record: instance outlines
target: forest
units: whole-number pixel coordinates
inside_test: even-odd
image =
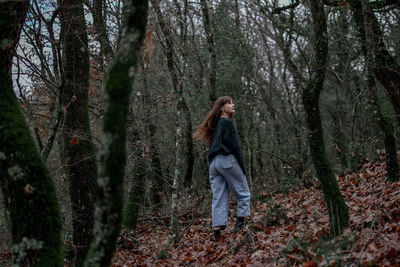
[[[400,115],[400,0],[73,0],[0,0],[0,266],[309,266],[400,266],[400,191],[398,146]],[[230,193],[229,222],[217,243],[212,241],[213,229],[211,217],[213,194],[210,184],[208,145],[196,139],[194,134],[220,96],[231,96],[236,108],[233,119],[247,172],[245,176],[251,195],[251,211],[240,231],[233,231],[238,200]]]

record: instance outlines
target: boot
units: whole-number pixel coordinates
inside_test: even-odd
[[[216,242],[221,239],[221,230],[224,230],[226,227],[226,225],[223,225],[215,227],[213,229],[213,241]]]
[[[237,217],[234,229],[234,232],[239,232],[244,226],[244,217]]]
[[[219,242],[217,241],[221,240],[221,230],[219,229],[217,230],[213,230],[213,237],[212,241],[215,242]]]

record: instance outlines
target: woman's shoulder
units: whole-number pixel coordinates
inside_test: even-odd
[[[231,119],[225,118],[220,118],[217,123],[218,126],[223,127],[230,127],[234,126],[233,121]]]
[[[220,119],[219,117],[218,123],[233,123],[232,119],[227,118],[223,117],[221,117]]]

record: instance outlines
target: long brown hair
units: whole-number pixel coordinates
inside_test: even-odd
[[[220,117],[221,117],[222,113],[221,107],[227,103],[232,101],[232,98],[228,96],[220,96],[215,102],[212,109],[208,114],[204,121],[199,125],[193,135],[193,137],[199,140],[200,140],[204,141],[208,146],[211,142],[212,138],[215,128],[215,125]]]

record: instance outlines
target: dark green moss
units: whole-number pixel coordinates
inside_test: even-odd
[[[13,91],[10,78],[2,72],[0,76],[0,123],[1,127],[0,134],[1,153],[0,181],[6,203],[6,207],[9,211],[11,221],[13,241],[13,247],[19,248],[17,254],[26,253],[19,261],[28,262],[32,265],[43,266],[63,266],[61,234],[62,226],[54,183],[37,149],[23,115],[19,109],[18,103]],[[21,243],[24,238],[28,240],[35,240],[44,243],[40,249],[30,249]]]
[[[12,87],[11,74],[12,56],[15,52],[15,46],[18,41],[22,25],[29,5],[29,1],[9,1],[0,5],[0,123],[0,182],[11,223],[13,259],[15,264],[26,266],[63,266],[61,232],[62,226],[54,183],[38,151],[24,117],[21,111]]]
[[[389,181],[394,182],[399,180],[399,167],[397,158],[396,139],[393,132],[393,124],[390,119],[382,110],[380,103],[376,100],[377,113],[378,117],[377,119],[384,136],[384,141],[386,152],[386,159],[388,174]]]
[[[139,1],[125,1],[124,18],[121,41],[120,40],[115,58],[107,76],[107,80],[105,90],[107,95],[103,129],[105,137],[104,146],[104,151],[101,160],[101,169],[98,181],[98,198],[95,209],[95,215],[94,238],[84,266],[109,266],[115,250],[115,243],[121,229],[123,201],[123,180],[126,161],[126,122],[128,111],[129,100],[136,66],[138,62],[139,52],[145,33],[145,27],[147,23],[147,13],[148,5],[147,1],[141,0]]]
[[[348,208],[341,193],[326,152],[321,122],[320,117],[318,96],[311,89],[311,81],[303,93],[303,103],[306,113],[307,124],[309,131],[309,139],[311,155],[317,175],[321,183],[326,203],[329,211],[330,225],[330,232],[332,236],[340,235],[344,229],[348,227],[349,223],[349,217]]]
[[[311,1],[310,6],[313,19],[314,37],[314,45],[315,57],[310,80],[303,92],[302,98],[306,116],[307,127],[309,132],[309,140],[311,155],[318,178],[321,182],[325,200],[328,208],[330,221],[330,232],[331,236],[336,236],[341,234],[343,230],[349,226],[349,215],[348,208],[344,200],[326,152],[323,133],[319,105],[320,92],[322,91],[324,82],[328,48],[327,39],[326,20],[321,2],[315,1]]]

